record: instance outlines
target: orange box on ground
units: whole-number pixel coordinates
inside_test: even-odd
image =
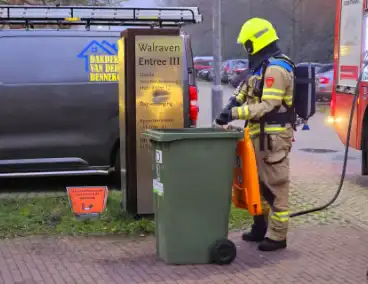
[[[108,195],[108,188],[105,186],[79,186],[77,187],[67,187],[67,192],[72,210],[75,215],[97,214],[101,214],[105,209]]]

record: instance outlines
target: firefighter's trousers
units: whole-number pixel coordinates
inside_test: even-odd
[[[260,188],[262,197],[267,203],[264,202],[264,217],[268,219],[268,226],[266,236],[268,238],[276,241],[285,240],[287,236],[289,218],[288,205],[290,180],[289,165],[289,159],[288,155],[291,149],[292,143],[293,131],[292,127],[284,132],[277,134],[269,134],[265,136],[263,149],[261,149],[260,140],[259,136],[254,137],[252,140],[254,146],[260,182]]]

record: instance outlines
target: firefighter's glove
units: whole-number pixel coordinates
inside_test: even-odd
[[[221,125],[226,125],[232,121],[231,108],[230,110],[226,109],[225,108],[215,120],[216,124]]]
[[[225,106],[223,111],[227,110],[231,110],[234,106],[235,107],[242,105],[237,101],[235,96],[231,96],[229,100],[227,105]]]

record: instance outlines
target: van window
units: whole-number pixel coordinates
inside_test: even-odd
[[[84,37],[79,35],[77,36],[61,36],[57,37],[51,36],[28,36],[6,37],[0,38],[0,67],[0,82],[7,84],[51,83],[74,82],[86,82],[90,81],[90,67],[88,63],[88,55],[116,55],[116,43],[119,38]]]

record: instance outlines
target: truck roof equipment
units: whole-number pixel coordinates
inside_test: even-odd
[[[163,7],[149,8],[127,7],[112,7],[90,6],[38,6],[8,5],[0,5],[0,25],[10,26],[13,25],[23,25],[27,28],[33,28],[37,25],[55,25],[59,26],[84,25],[88,30],[90,26],[135,26],[168,27],[179,27],[188,24],[200,23],[204,20],[197,7]]]

